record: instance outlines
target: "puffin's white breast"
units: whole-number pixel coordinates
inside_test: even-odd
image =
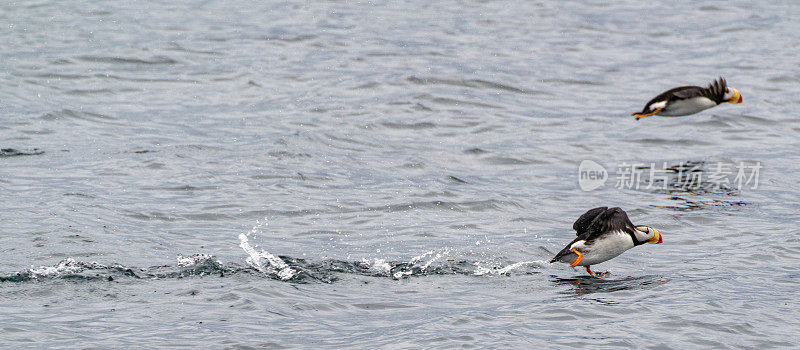
[[[611,259],[621,254],[634,246],[633,240],[629,234],[621,230],[609,233],[595,240],[592,244],[588,245],[581,244],[581,247],[573,245],[573,247],[580,251],[583,255],[583,260],[577,265],[581,266],[594,265]]]
[[[694,97],[687,99],[673,101],[667,104],[666,108],[657,115],[661,116],[683,116],[693,114],[718,105],[715,102],[705,97]]]

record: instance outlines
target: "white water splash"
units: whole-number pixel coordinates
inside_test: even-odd
[[[438,260],[442,257],[448,254],[449,254],[450,250],[449,248],[437,253],[430,259],[421,266],[420,266],[423,271],[427,269],[432,263]],[[424,255],[423,256],[413,258],[411,263],[414,263],[420,260]],[[431,251],[425,254],[425,255],[429,255],[433,253],[435,251]]]
[[[193,254],[195,255],[188,256],[178,255],[177,259],[179,267],[190,267],[196,265],[202,264],[208,261],[210,261],[218,265],[222,265],[221,261],[217,260],[213,255],[205,254]]]
[[[371,264],[368,259],[362,259],[362,262],[366,265],[368,265],[371,270],[388,275],[391,270],[391,265],[383,259],[374,259]]]
[[[518,262],[507,266],[502,268],[497,271],[497,274],[506,274],[512,270],[525,266],[530,265],[544,266],[548,263],[542,260],[537,260],[535,261],[528,261]]]
[[[412,258],[409,262],[412,266],[410,269],[408,269],[396,272],[393,274],[393,278],[398,279],[414,274],[416,270],[416,272],[424,272],[430,265],[449,253],[451,249],[447,248],[442,251],[438,252],[434,250],[429,251],[421,255]],[[432,257],[429,260],[423,260],[428,257]],[[420,261],[424,261],[424,262],[420,264]]]
[[[78,262],[72,258],[66,258],[54,266],[40,266],[37,268],[32,267],[29,271],[31,278],[48,277],[54,277],[79,273],[88,269],[103,269],[107,268],[106,266],[95,262],[86,263]]]
[[[547,262],[542,260],[538,260],[534,261],[524,261],[511,264],[501,268],[495,267],[482,267],[478,266],[475,270],[474,275],[478,276],[487,275],[503,275],[507,274],[511,271],[528,265],[535,265],[541,267],[547,265]]]
[[[262,249],[258,252],[249,242],[248,236],[243,233],[238,235],[240,242],[240,246],[248,255],[246,262],[251,266],[264,274],[277,276],[280,280],[288,280],[296,276],[298,272],[290,267],[282,260],[278,257]],[[262,226],[267,225],[257,221],[257,225],[252,228],[249,234],[254,234],[258,232]]]

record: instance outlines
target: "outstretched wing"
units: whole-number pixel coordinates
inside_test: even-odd
[[[708,87],[701,89],[702,96],[706,97],[718,104],[724,102],[724,97],[727,87],[725,79],[721,77],[711,83]]]
[[[630,221],[625,211],[618,207],[617,207],[607,209],[596,216],[583,234],[578,237],[588,241],[594,239],[606,233],[614,231],[623,231],[631,234],[634,226]]]
[[[585,233],[589,226],[596,217],[600,214],[606,211],[609,207],[598,207],[589,210],[579,217],[573,224],[573,228],[576,232],[576,236],[580,236],[581,234]]]
[[[717,103],[718,104],[724,102],[724,97],[727,87],[726,80],[720,76],[718,79],[709,84],[709,86],[704,88],[696,87],[685,87],[681,90],[673,92],[673,96],[677,99],[687,99],[695,97],[705,97]]]

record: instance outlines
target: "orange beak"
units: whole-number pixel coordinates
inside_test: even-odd
[[[728,102],[734,104],[742,103],[743,102],[743,98],[739,91],[735,89],[732,89],[734,96],[729,99]]]
[[[658,244],[663,243],[663,238],[659,231],[653,228],[651,228],[654,232],[654,237],[648,241],[648,243],[653,244]]]

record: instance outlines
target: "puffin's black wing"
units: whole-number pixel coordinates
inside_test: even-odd
[[[686,99],[693,97],[701,96],[701,92],[702,88],[698,86],[683,86],[675,88],[665,91],[652,99],[646,104],[641,113],[644,114],[651,112],[650,107],[652,104],[657,103],[663,101],[671,102],[675,100]]]
[[[724,96],[727,89],[726,81],[721,77],[720,77],[705,88],[694,87],[694,89],[686,89],[672,93],[678,99],[686,99],[694,97],[705,97],[719,104],[724,102]]]
[[[696,86],[687,86],[679,88],[673,89],[674,90],[669,98],[669,101],[679,100],[686,99],[703,96],[703,88]]]
[[[600,214],[606,211],[609,207],[598,207],[589,210],[579,217],[573,224],[573,228],[576,232],[576,236],[580,236],[581,234],[585,233],[589,226],[596,217]]]
[[[706,88],[701,89],[701,95],[719,104],[724,102],[724,97],[727,87],[725,79],[720,77],[714,81]]]
[[[606,233],[614,231],[623,231],[631,234],[634,226],[629,219],[625,211],[618,207],[614,207],[606,210],[595,217],[595,218],[588,227],[585,233],[580,236],[580,238],[589,241],[601,236]]]

